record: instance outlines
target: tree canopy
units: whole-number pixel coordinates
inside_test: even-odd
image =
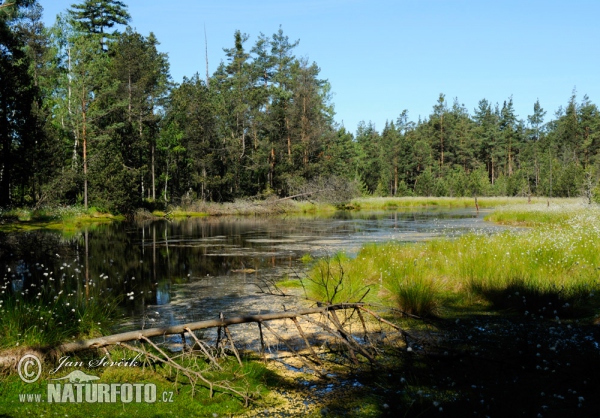
[[[41,25],[41,8],[34,0],[17,0],[0,8],[0,205],[83,204],[120,212],[192,199],[221,202],[247,197],[289,196],[329,184],[338,189],[382,196],[421,195],[454,196],[511,195],[575,196],[587,193],[598,184],[600,141],[600,112],[590,98],[573,91],[566,104],[546,120],[548,113],[537,100],[523,119],[515,113],[512,96],[497,104],[482,98],[475,109],[469,111],[457,98],[449,99],[441,92],[427,117],[412,122],[406,109],[380,130],[370,122],[362,122],[354,133],[336,123],[330,82],[322,78],[319,65],[294,53],[300,41],[290,39],[280,26],[272,36],[261,33],[255,38],[236,30],[218,68],[205,79],[194,73],[177,84],[171,81],[167,54],[159,51],[159,43],[154,34],[142,35],[126,25],[131,20],[125,2],[113,0],[86,0],[76,4],[49,29]]]

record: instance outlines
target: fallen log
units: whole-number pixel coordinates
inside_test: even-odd
[[[321,189],[321,190],[312,191],[298,194],[277,199],[275,202],[277,202],[286,200],[293,199],[297,197],[301,197],[308,196],[314,194],[321,193],[319,192],[325,191],[325,189]]]
[[[296,311],[290,311],[225,318],[214,319],[167,327],[152,328],[121,333],[92,339],[75,341],[60,345],[57,350],[62,353],[74,352],[89,349],[95,349],[124,342],[146,338],[176,334],[180,334],[191,331],[219,327],[225,327],[230,325],[255,322],[260,324],[266,321],[293,318],[314,314],[321,314],[329,311],[333,311],[345,309],[356,309],[362,307],[364,303],[342,303],[340,304],[330,305]]]

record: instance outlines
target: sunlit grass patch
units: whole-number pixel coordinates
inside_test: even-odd
[[[22,208],[0,211],[0,231],[7,232],[19,232],[40,229],[47,229],[69,231],[79,230],[81,227],[110,222],[124,220],[123,216],[103,212],[95,207],[90,207],[87,211],[80,206],[66,206],[64,207],[48,207],[36,209]]]
[[[348,288],[358,293],[356,289],[369,288],[371,295],[378,295],[379,300],[406,312],[421,315],[435,315],[445,305],[456,303],[466,304],[484,300],[490,303],[492,307],[503,309],[508,308],[551,318],[587,314],[600,303],[597,295],[600,285],[600,210],[594,206],[571,204],[550,209],[551,216],[546,217],[545,209],[535,205],[524,205],[510,209],[511,213],[524,212],[537,219],[543,219],[536,228],[528,230],[514,230],[492,235],[470,233],[454,239],[442,238],[415,244],[390,243],[365,245],[353,260],[343,257],[318,262],[310,273],[311,296],[322,301],[331,301],[331,294],[346,292],[337,302],[347,298]],[[335,280],[316,279],[332,276]]]
[[[423,317],[435,315],[439,314],[440,302],[440,297],[437,284],[435,280],[431,278],[421,277],[405,277],[402,279],[390,280],[388,287],[394,298],[398,308],[403,312]]]
[[[210,215],[206,212],[188,211],[178,210],[174,210],[168,214],[169,216],[177,218],[190,217],[205,217]]]
[[[591,222],[600,220],[600,207],[596,204],[589,205],[582,199],[552,199],[543,202],[525,205],[510,205],[501,207],[495,210],[493,214],[487,215],[485,219],[491,221],[502,224],[524,226],[554,225],[561,226],[568,222],[572,223]]]
[[[277,288],[278,287],[287,288],[302,288],[303,284],[301,279],[285,279],[276,283]]]
[[[350,205],[355,208],[360,209],[388,209],[401,208],[424,207],[463,208],[475,208],[475,197],[368,197],[366,198],[357,198],[352,200]],[[525,197],[477,197],[477,203],[480,208],[488,208],[506,205],[522,204],[527,203],[529,199]],[[546,202],[546,198],[531,198],[531,203],[537,203]],[[551,202],[562,201],[566,201],[569,199],[552,199]]]
[[[322,213],[333,212],[337,210],[335,206],[330,204],[319,202],[298,201],[298,202],[294,201],[292,212],[309,213],[313,214],[316,213]]]
[[[317,261],[304,281],[307,291],[307,295],[310,299],[326,302],[331,304],[340,303],[365,301],[372,300],[374,293],[371,293],[372,285],[364,279],[363,270],[358,264],[352,263],[344,253],[338,253],[330,257],[328,257]]]

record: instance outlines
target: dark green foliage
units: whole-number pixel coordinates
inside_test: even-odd
[[[597,176],[584,176],[585,171],[596,163],[600,130],[600,116],[596,105],[592,104],[586,95],[579,105],[574,92],[566,109],[559,109],[554,120],[544,125],[545,112],[537,100],[533,107],[533,114],[528,117],[528,126],[516,116],[511,97],[500,106],[493,106],[485,99],[481,100],[472,117],[456,98],[451,109],[447,106],[445,96],[441,94],[429,118],[416,124],[407,122],[406,110],[398,119],[397,126],[388,122],[380,135],[372,125],[359,124],[356,141],[359,149],[360,173],[368,192],[383,195],[400,195],[395,185],[402,181],[419,196],[483,196],[488,195],[513,196],[544,195],[558,197],[590,196],[598,181]]]
[[[35,2],[22,0],[16,1],[0,10],[0,164],[2,172],[0,184],[0,206],[7,206],[13,203],[14,197],[19,195],[18,188],[22,189],[20,195],[31,177],[29,173],[32,156],[31,151],[37,126],[35,115],[32,111],[32,107],[37,97],[37,91],[29,70],[31,59],[25,50],[29,39],[35,43],[26,31],[25,22],[25,12]],[[17,156],[25,154],[26,160],[20,160]],[[23,180],[19,183],[19,176],[24,176]]]
[[[294,56],[299,41],[291,41],[281,28],[270,37],[260,33],[253,46],[248,35],[236,30],[231,48],[224,48],[225,59],[211,77],[201,80],[197,73],[176,86],[170,80],[167,54],[159,52],[155,35],[144,36],[127,27],[122,33],[114,29],[130,20],[125,3],[115,0],[85,1],[75,5],[48,30],[40,23],[41,9],[34,1],[20,0],[0,12],[0,161],[1,167],[0,206],[86,203],[119,212],[131,212],[144,204],[161,206],[190,200],[227,201],[246,197],[291,196],[311,185],[334,182],[342,190],[360,189],[362,193],[383,196],[425,195],[429,196],[544,195],[594,198],[599,176],[590,174],[600,162],[600,112],[586,95],[578,102],[576,91],[547,124],[545,111],[537,100],[525,122],[516,116],[511,96],[500,105],[482,99],[472,113],[455,98],[450,101],[441,93],[427,118],[411,122],[406,109],[379,132],[372,123],[360,122],[355,135],[335,123],[330,83],[320,78],[320,67],[307,59]],[[337,192],[328,197],[319,193],[320,200],[341,201]]]

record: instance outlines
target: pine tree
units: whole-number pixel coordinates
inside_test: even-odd
[[[127,7],[124,2],[117,0],[85,0],[80,4],[72,4],[69,14],[74,21],[77,22],[81,29],[88,34],[97,35],[100,41],[101,49],[105,49],[106,38],[110,38],[114,37],[115,33],[105,33],[107,29],[113,28],[116,24],[125,25],[131,18],[127,10]]]
[[[16,0],[0,10],[0,169],[2,173],[0,183],[0,207],[9,206],[13,200],[12,192],[15,187],[15,161],[20,149],[28,141],[32,138],[35,132],[35,123],[31,112],[35,97],[35,91],[32,78],[29,71],[30,60],[25,51],[25,45],[15,26],[20,20],[24,9],[33,5],[34,1]]]

